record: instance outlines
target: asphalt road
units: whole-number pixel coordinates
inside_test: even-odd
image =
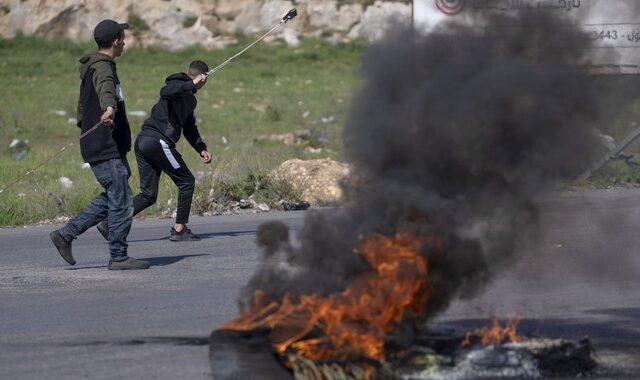
[[[201,242],[173,243],[166,240],[171,220],[136,220],[129,238],[131,256],[148,260],[152,266],[148,271],[107,271],[107,245],[94,228],[74,242],[74,255],[79,264],[72,267],[63,262],[49,241],[48,234],[55,226],[41,226],[0,230],[0,379],[7,379],[138,379],[210,379],[207,339],[212,330],[236,314],[236,294],[256,268],[258,250],[254,243],[257,226],[267,220],[280,219],[296,231],[302,224],[305,211],[199,218],[193,218],[189,226],[204,238]],[[520,250],[520,259],[504,271],[474,299],[453,302],[448,311],[434,320],[434,326],[464,329],[487,324],[487,318],[492,312],[501,318],[514,311],[522,315],[521,332],[529,334],[578,338],[591,335],[602,367],[601,379],[640,378],[640,245],[640,189],[558,194],[542,202],[541,235]]]

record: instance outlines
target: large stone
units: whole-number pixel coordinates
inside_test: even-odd
[[[348,175],[350,171],[349,165],[328,159],[307,160],[293,159],[284,162],[270,173],[270,177],[275,180],[284,181],[301,193],[301,198],[314,206],[323,205],[335,204],[340,202],[343,194],[341,183]]]
[[[315,28],[336,31],[346,32],[350,30],[352,26],[360,20],[363,14],[363,8],[361,4],[350,4],[344,5],[339,8],[336,0],[329,0],[310,3],[308,4],[309,25]]]
[[[253,0],[243,0],[225,1],[217,0],[215,8],[215,12],[221,19],[226,20],[233,20],[235,19],[248,8],[256,6],[257,1]]]
[[[176,50],[183,49],[189,46],[199,44],[207,48],[216,48],[223,47],[228,41],[219,37],[215,37],[211,31],[204,25],[199,8],[200,2],[196,1],[182,0],[174,2],[161,1],[152,3],[146,2],[137,2],[132,7],[132,12],[145,21],[148,26],[147,30],[139,31],[139,37],[142,46],[149,46],[158,47],[169,50]]]
[[[396,24],[408,25],[411,21],[411,17],[412,9],[410,4],[404,4],[396,2],[385,2],[377,0],[373,5],[366,8],[363,15],[360,23],[353,27],[349,33],[349,37],[354,39],[358,38],[370,41],[375,41],[381,39],[387,31]]]
[[[339,0],[128,0],[114,0],[107,3],[98,1],[76,0],[0,0],[0,38],[12,38],[19,34],[32,35],[48,38],[64,38],[79,41],[92,41],[94,25],[106,18],[130,22],[132,28],[128,33],[127,46],[157,47],[172,50],[199,44],[207,48],[217,48],[236,42],[234,34],[258,35],[272,29],[291,8],[298,8],[298,17],[273,33],[269,40],[277,39],[284,40],[291,46],[299,46],[298,36],[330,37],[334,41],[346,40],[348,31],[350,38],[361,38],[372,40],[379,39],[395,17],[404,20],[410,17],[411,5],[395,2],[378,1],[364,10],[361,4],[346,4]]]
[[[289,10],[295,7],[292,1],[284,0],[272,0],[265,2],[258,2],[254,1],[244,6],[233,20],[227,20],[222,27],[226,32],[238,32],[250,35],[254,35],[266,32],[276,25]],[[297,28],[298,21],[296,18],[296,22],[288,23],[286,28]],[[282,34],[284,28],[280,28],[274,35]]]
[[[67,38],[72,40],[85,39],[87,35],[92,36],[93,26],[102,19],[101,15],[108,14],[112,17],[122,16],[124,13],[122,7],[108,8],[100,3],[88,3],[77,0],[21,1],[13,0],[0,5],[0,36],[10,38],[20,34],[47,37]]]
[[[258,24],[260,21],[261,2],[259,2],[248,0],[239,0],[237,8],[232,8],[232,10],[224,10],[227,8],[223,8],[224,12],[221,16],[220,25],[220,31],[224,33],[236,33],[253,34],[263,30]]]

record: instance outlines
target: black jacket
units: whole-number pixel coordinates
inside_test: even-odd
[[[194,149],[199,153],[208,149],[200,136],[196,123],[194,113],[197,103],[195,96],[196,88],[191,78],[186,73],[178,73],[167,77],[165,86],[160,90],[160,98],[157,103],[153,106],[150,117],[144,122],[139,136],[149,136],[159,138],[164,140],[173,148],[180,138],[182,132]]]
[[[83,56],[80,60],[81,65],[79,70],[81,81],[78,105],[78,125],[81,129],[82,134],[99,122],[104,111],[109,105],[115,109],[114,123],[111,127],[102,125],[86,136],[80,142],[81,153],[85,162],[91,162],[124,157],[131,148],[131,131],[126,115],[124,100],[116,70],[116,64],[113,58],[101,53],[94,53]]]

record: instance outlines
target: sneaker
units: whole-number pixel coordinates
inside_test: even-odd
[[[190,229],[189,228],[185,226],[183,230],[181,232],[177,232],[173,227],[171,229],[170,236],[169,240],[177,242],[182,241],[199,241],[202,239],[197,235],[192,233]]]
[[[151,266],[147,261],[139,260],[128,256],[126,260],[120,261],[110,261],[108,265],[108,270],[136,270],[147,269]]]
[[[104,238],[104,239],[108,241],[109,230],[108,223],[106,219],[105,219],[99,223],[96,227],[99,232]]]
[[[71,243],[66,241],[59,232],[58,230],[54,230],[49,235],[53,243],[57,249],[60,255],[65,261],[71,265],[75,265],[76,262],[72,255]]]

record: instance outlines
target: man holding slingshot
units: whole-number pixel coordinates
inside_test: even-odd
[[[201,239],[187,227],[189,218],[195,183],[195,178],[176,149],[176,145],[182,134],[207,165],[211,162],[211,156],[198,130],[194,113],[197,103],[195,93],[206,84],[208,67],[204,61],[196,60],[189,65],[187,72],[173,74],[166,78],[166,82],[160,91],[160,98],[152,108],[150,117],[144,121],[141,131],[135,140],[135,151],[140,179],[140,193],[133,198],[133,216],[155,203],[157,199],[160,175],[165,172],[178,187],[178,200],[175,223],[170,231],[169,240],[178,242],[185,241],[197,241]],[[106,220],[98,225],[99,232],[108,240],[111,225]]]
[[[115,58],[122,56],[125,44],[125,31],[129,24],[120,24],[112,20],[103,20],[94,28],[94,38],[99,48],[98,52],[85,55],[80,60],[81,85],[78,106],[78,125],[81,129],[84,138],[80,139],[81,154],[85,162],[89,163],[96,178],[104,190],[88,206],[61,228],[50,233],[50,238],[64,260],[71,265],[75,265],[71,247],[72,241],[88,229],[105,219],[109,227],[108,241],[111,258],[108,265],[109,270],[149,269],[149,263],[128,256],[128,244],[126,239],[131,227],[133,215],[133,197],[128,182],[131,173],[126,157],[131,147],[131,133],[125,110],[124,97],[117,74]]]

